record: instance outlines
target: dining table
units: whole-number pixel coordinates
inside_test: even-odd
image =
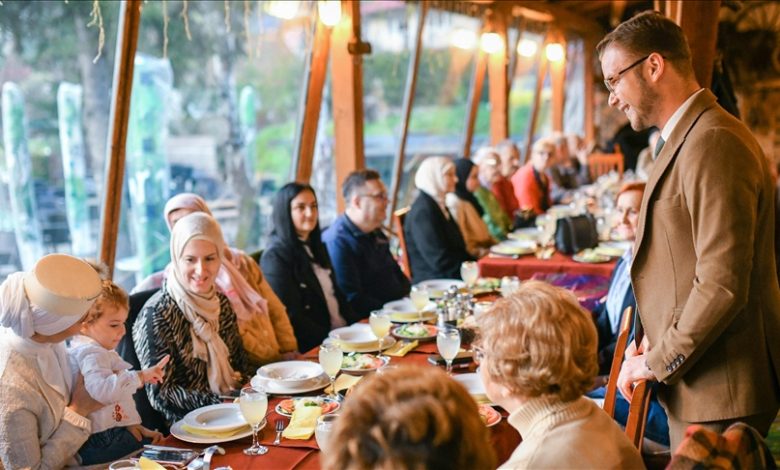
[[[612,258],[608,261],[601,263],[589,263],[575,261],[572,256],[556,251],[548,258],[540,258],[532,254],[515,257],[501,256],[490,254],[478,260],[481,277],[493,277],[516,276],[522,280],[530,279],[535,275],[555,274],[562,273],[576,275],[595,275],[609,278],[617,262],[617,258]]]
[[[321,453],[313,436],[307,440],[294,440],[283,438],[279,446],[271,445],[275,437],[274,423],[279,419],[290,420],[274,411],[276,406],[281,400],[291,397],[269,395],[267,423],[259,434],[260,443],[268,447],[269,453],[259,456],[245,456],[243,450],[251,445],[251,437],[218,444],[225,450],[225,455],[214,455],[211,465],[211,469],[230,466],[233,470],[258,468],[279,470],[300,469],[319,469]],[[508,413],[500,407],[496,408],[503,417],[499,423],[489,428],[491,443],[497,455],[497,462],[505,462],[520,442],[521,438],[519,434],[507,421]],[[436,367],[427,360],[432,355],[437,354],[436,341],[422,343],[402,357],[391,357],[388,365],[400,365],[413,364],[428,367]],[[200,450],[208,446],[187,443],[169,434],[159,445]],[[476,371],[476,364],[472,363],[453,369],[453,374],[467,373]],[[318,347],[302,355],[304,360],[318,361]],[[304,396],[316,395],[324,392],[320,391],[304,394]],[[359,393],[359,387],[352,393]],[[348,395],[345,402],[349,400]]]

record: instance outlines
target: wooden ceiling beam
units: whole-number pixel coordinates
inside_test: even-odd
[[[601,37],[606,33],[598,22],[584,17],[563,6],[546,2],[524,0],[512,2],[514,6],[513,11],[521,11],[517,7],[524,8],[550,14],[561,29],[568,30],[589,38],[594,37]]]

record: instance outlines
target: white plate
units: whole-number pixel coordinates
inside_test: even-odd
[[[181,441],[198,444],[213,444],[227,442],[243,438],[252,435],[252,431],[251,427],[247,427],[247,430],[225,438],[208,437],[192,434],[182,429],[183,419],[173,424],[170,429],[171,436],[172,435]],[[261,429],[265,427],[266,421],[264,420],[261,424]]]
[[[368,345],[362,346],[346,346],[342,345],[342,349],[344,353],[355,352],[364,353],[375,352],[379,350],[379,344],[377,340],[373,343]],[[386,336],[383,341],[383,350],[389,349],[397,342],[396,339],[391,336]]]
[[[461,280],[455,279],[429,279],[431,280],[422,281],[415,286],[419,288],[423,288],[428,289],[430,298],[436,298],[441,297],[450,286],[454,285],[459,289],[465,287],[465,283]]]
[[[343,349],[364,348],[373,346],[378,349],[378,340],[372,331],[370,325],[366,323],[357,323],[349,326],[335,329],[329,333],[329,337],[338,341]]]
[[[192,411],[185,416],[182,421],[189,426],[207,432],[222,432],[236,429],[247,424],[240,411],[238,404],[232,403],[222,403],[203,407]]]
[[[261,366],[257,371],[257,376],[266,381],[287,388],[304,386],[312,380],[324,374],[324,370],[319,363],[308,361],[282,361]]]
[[[516,230],[507,234],[507,239],[522,240],[527,240],[534,241],[538,240],[541,234],[541,231],[535,227],[529,227]]]
[[[286,387],[277,383],[267,381],[255,376],[250,381],[253,386],[258,387],[270,394],[283,395],[288,395],[305,393],[318,390],[324,388],[329,384],[329,380],[327,376],[323,374],[323,375],[314,379],[302,386],[296,387]]]
[[[332,398],[328,397],[318,396],[320,397],[310,397],[292,398],[284,400],[275,406],[275,411],[282,416],[291,417],[292,413],[286,412],[281,406],[282,403],[289,400],[300,400],[309,399],[316,400],[321,403],[335,403],[336,406],[325,414],[330,414],[336,411],[340,408],[340,403],[336,400]]]
[[[347,373],[351,375],[365,375],[371,372],[377,371],[388,364],[391,358],[387,356],[382,356],[382,364],[377,367],[364,369],[358,368],[348,368],[342,367],[340,371]]]
[[[384,304],[383,309],[390,313],[391,321],[395,323],[410,323],[422,321],[431,321],[436,319],[435,310],[436,306],[434,302],[430,302],[425,306],[421,316],[417,311],[409,298],[404,298]]]

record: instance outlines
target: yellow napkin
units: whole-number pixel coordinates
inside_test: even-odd
[[[486,394],[471,394],[472,397],[478,405],[485,404],[491,405],[492,401],[488,398]]]
[[[224,438],[231,437],[235,435],[247,431],[247,426],[241,426],[235,429],[224,431],[210,431],[197,428],[190,426],[186,424],[182,423],[181,428],[188,433],[198,436],[207,437],[220,438]]]
[[[334,381],[334,387],[336,391],[346,390],[354,386],[357,382],[361,380],[362,376],[355,376],[343,373]],[[329,394],[333,393],[329,385],[325,390],[325,394]]]
[[[165,467],[154,461],[142,456],[140,458],[138,463],[141,470],[165,470]]]
[[[391,347],[387,349],[384,353],[389,356],[402,357],[404,356],[413,349],[418,346],[419,342],[416,340],[409,342],[397,342]]]
[[[322,412],[321,407],[315,407],[303,406],[301,407],[296,407],[293,412],[290,423],[283,432],[282,437],[289,439],[309,439],[314,432],[317,421]]]

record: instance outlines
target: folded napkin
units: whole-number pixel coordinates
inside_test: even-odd
[[[362,376],[355,376],[343,373],[334,381],[334,387],[337,392],[339,391],[346,390],[354,386],[357,382],[361,380]],[[329,385],[325,390],[325,394],[330,394],[334,392]]]
[[[247,426],[241,426],[235,429],[224,431],[213,431],[205,430],[187,425],[187,424],[182,423],[181,428],[186,432],[198,436],[204,437],[223,438],[227,438],[247,431]]]
[[[304,406],[302,407],[296,407],[292,415],[290,423],[283,432],[282,437],[289,439],[301,439],[306,440],[310,438],[314,432],[317,421],[322,412],[321,407],[310,407]]]
[[[419,345],[419,342],[416,340],[408,342],[402,341],[397,342],[383,353],[387,354],[386,355],[398,357],[402,357]]]

